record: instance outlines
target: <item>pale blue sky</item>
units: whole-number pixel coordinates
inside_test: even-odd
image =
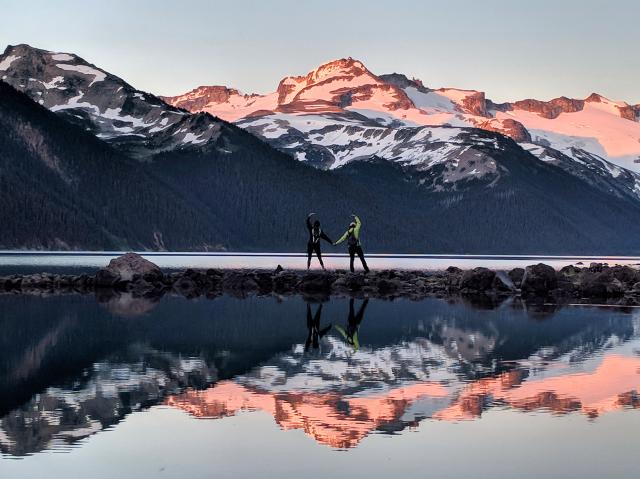
[[[165,95],[179,94],[201,84],[225,84],[249,92],[273,92],[282,76],[305,74],[319,64],[335,58],[350,56],[360,59],[376,74],[399,72],[422,79],[430,87],[446,86],[484,90],[490,98],[500,101],[532,97],[547,99],[562,95],[584,97],[594,91],[614,99],[640,104],[640,26],[640,0],[461,0],[457,1],[401,0],[317,0],[313,1],[277,0],[187,1],[134,0],[86,1],[64,0],[0,0],[2,16],[1,45],[24,43],[46,49],[76,53],[89,61],[120,76],[139,89]]]

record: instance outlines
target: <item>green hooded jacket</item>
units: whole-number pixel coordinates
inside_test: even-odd
[[[360,237],[361,221],[358,216],[354,216],[355,227],[351,228],[350,226],[347,230],[334,244],[336,245],[341,243],[345,241],[349,236],[350,232],[353,231],[353,235],[355,238],[358,244],[360,244]]]

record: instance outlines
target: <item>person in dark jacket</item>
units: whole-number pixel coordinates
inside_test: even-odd
[[[311,224],[311,217],[315,215],[315,213],[310,213],[307,218],[306,223],[309,234],[309,238],[307,248],[307,254],[308,258],[307,263],[307,269],[311,268],[310,267],[312,256],[315,251],[323,271],[325,267],[323,262],[320,244],[320,240],[323,239],[332,244],[332,240],[321,230],[320,223],[317,219]]]
[[[370,272],[366,262],[360,240],[361,221],[358,216],[352,215],[353,220],[350,224],[347,230],[340,239],[333,244],[336,245],[346,240],[348,245],[348,250],[350,257],[350,271],[354,273],[354,260],[356,253],[362,262],[365,273]]]

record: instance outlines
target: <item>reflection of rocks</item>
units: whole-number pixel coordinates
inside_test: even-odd
[[[133,347],[127,354],[127,362],[112,361],[96,363],[73,385],[47,388],[44,392],[35,396],[21,407],[12,411],[0,420],[0,451],[14,455],[25,455],[46,449],[56,442],[71,444],[118,422],[131,412],[141,410],[162,401],[166,395],[178,393],[187,387],[209,384],[217,379],[216,371],[199,358],[185,359],[165,353]]]
[[[155,308],[161,297],[154,297],[136,296],[132,293],[128,292],[120,292],[113,290],[98,290],[96,293],[96,299],[99,303],[103,304],[108,311],[115,315],[125,317],[134,317],[143,315],[149,312]]]
[[[0,277],[0,292],[8,292],[37,295],[66,294],[85,294],[91,292],[94,287],[94,277],[86,275],[69,275],[38,273],[39,274],[19,275],[13,275],[5,277]]]
[[[609,266],[605,264],[593,264],[588,268],[566,267],[557,272],[548,265],[540,264],[514,269],[507,274],[482,268],[465,271],[452,267],[444,271],[402,271],[390,270],[372,271],[368,274],[346,272],[342,270],[323,272],[309,272],[278,269],[272,272],[261,270],[187,270],[164,275],[157,266],[134,253],[127,254],[112,260],[108,267],[100,270],[95,276],[68,276],[43,274],[5,277],[0,278],[0,291],[22,293],[44,293],[73,292],[86,293],[101,289],[111,289],[130,292],[134,297],[158,297],[169,292],[189,298],[204,297],[214,298],[222,294],[243,297],[250,295],[283,295],[296,294],[319,299],[332,295],[388,298],[403,297],[418,299],[431,296],[442,297],[449,295],[484,296],[494,302],[500,297],[523,295],[529,298],[552,298],[556,301],[585,299],[612,300],[624,305],[640,305],[640,271],[627,266]]]

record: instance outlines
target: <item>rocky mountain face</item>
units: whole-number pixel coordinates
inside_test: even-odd
[[[151,94],[137,90],[119,78],[72,54],[51,52],[34,48],[27,45],[8,46],[0,60],[0,78],[18,90],[24,92],[36,102],[104,140],[136,156],[145,157],[164,151],[219,146],[224,143],[225,123],[206,114],[190,115],[186,111],[173,107]]]
[[[536,132],[514,118],[497,118],[517,111],[508,105],[494,105],[480,92],[449,89],[433,90],[400,74],[377,76],[353,58],[330,62],[302,77],[286,77],[272,95],[242,95],[234,89],[202,87],[178,99],[164,99],[136,89],[119,78],[69,53],[55,53],[20,45],[8,47],[0,59],[2,141],[0,145],[4,167],[5,231],[0,242],[6,248],[212,249],[294,251],[305,242],[304,219],[310,210],[321,214],[326,231],[341,231],[344,217],[357,210],[366,222],[367,248],[371,251],[426,252],[618,253],[636,251],[635,225],[640,225],[639,175],[578,147],[560,150],[535,136]],[[584,101],[583,112],[593,104],[609,109],[609,102]]]
[[[164,98],[168,103],[195,111],[204,111],[250,128],[260,116],[262,126],[270,122],[272,129],[263,136],[269,142],[287,133],[292,135],[296,126],[288,127],[286,132],[276,129],[281,122],[296,123],[296,118],[312,116],[324,124],[347,125],[354,123],[361,125],[373,122],[380,127],[402,128],[424,126],[445,126],[472,127],[501,133],[523,144],[533,144],[547,149],[552,148],[580,163],[583,155],[595,155],[618,166],[635,171],[640,171],[640,137],[639,106],[609,100],[595,93],[584,99],[558,98],[547,101],[530,99],[498,104],[486,98],[484,92],[451,88],[428,89],[421,81],[397,73],[375,76],[359,61],[349,58],[326,63],[304,76],[283,78],[275,93],[260,96],[253,94],[246,101],[239,92],[231,99],[214,98],[193,107],[194,98],[203,87],[184,95]],[[307,143],[316,144],[327,143],[320,132],[314,131],[314,135],[308,135]],[[302,154],[308,147],[305,143],[297,147]],[[331,166],[325,162],[316,166]]]

